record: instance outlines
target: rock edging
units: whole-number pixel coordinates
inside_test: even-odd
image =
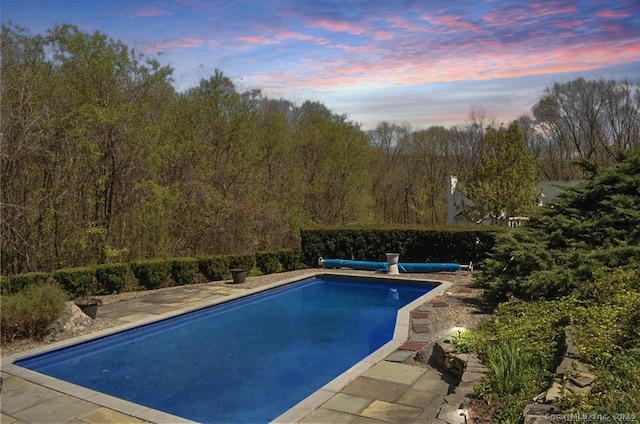
[[[437,367],[455,377],[458,382],[453,392],[447,395],[432,424],[471,424],[470,411],[468,404],[468,395],[474,391],[472,387],[482,382],[489,370],[479,359],[475,354],[455,353],[451,338],[445,338],[434,342],[430,356],[423,350],[418,352],[417,359],[422,362],[426,362]]]
[[[545,424],[554,422],[550,419],[550,415],[561,413],[554,404],[566,393],[573,393],[578,394],[589,393],[592,389],[598,378],[592,373],[593,368],[589,365],[579,361],[580,356],[574,339],[569,332],[565,331],[565,353],[561,362],[556,369],[556,375],[551,386],[547,390],[536,397],[533,402],[527,405],[523,412],[524,420],[524,424]]]

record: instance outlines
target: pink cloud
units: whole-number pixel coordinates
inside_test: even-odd
[[[329,43],[328,39],[320,37],[316,37],[306,34],[285,30],[269,35],[265,34],[259,35],[237,37],[236,41],[247,42],[251,44],[257,44],[266,45],[277,44],[291,40],[298,41],[308,41],[323,45]]]
[[[607,10],[597,11],[596,16],[603,18],[626,18],[632,16],[630,13],[620,12],[621,11]]]
[[[459,16],[451,15],[445,15],[435,18],[424,15],[423,18],[428,21],[432,24],[437,25],[446,26],[459,31],[464,31],[481,32],[480,28],[475,24],[468,22],[462,21]]]
[[[388,40],[392,39],[394,35],[393,32],[389,31],[376,31],[373,33],[373,37],[377,40]]]
[[[525,21],[527,17],[525,13],[522,9],[516,8],[506,8],[502,9],[494,8],[488,13],[483,16],[483,20],[492,26],[505,27],[511,27],[519,22]]]
[[[569,21],[563,21],[555,22],[553,25],[554,27],[564,29],[569,29],[578,27],[583,25],[586,22],[583,20],[571,20]]]
[[[261,44],[265,45],[272,44],[276,44],[278,41],[271,37],[269,37],[265,35],[256,35],[252,36],[247,36],[237,37],[236,40],[249,43],[252,44]]]
[[[357,26],[350,22],[344,21],[337,21],[321,20],[310,24],[309,27],[314,28],[320,28],[335,32],[343,32],[355,35],[361,35],[367,31],[365,28]]]
[[[578,12],[576,5],[566,5],[560,4],[556,1],[545,1],[547,0],[534,3],[530,4],[530,8],[535,17],[563,14],[574,14]]]
[[[151,17],[171,15],[173,13],[151,6],[137,8],[132,10],[132,18],[145,17]]]
[[[402,50],[387,52],[387,56],[355,54],[348,58],[321,61],[309,60],[304,62],[303,66],[295,67],[272,74],[260,76],[259,81],[262,87],[268,88],[334,90],[338,87],[382,87],[468,80],[485,80],[557,73],[583,71],[600,68],[605,63],[622,63],[634,61],[640,56],[640,44],[631,42],[613,47],[606,43],[586,43],[556,46],[545,44],[529,48],[504,49],[499,40],[480,40],[477,45],[464,48],[452,55],[445,47],[426,49],[423,53],[409,56]]]
[[[317,38],[307,34],[306,34],[289,31],[283,31],[278,33],[276,36],[279,39],[288,40],[288,39],[292,40],[303,41],[310,41],[315,39]]]
[[[390,27],[404,30],[409,31],[415,31],[424,29],[424,25],[419,25],[411,21],[406,20],[398,17],[391,17],[387,20],[394,23]]]

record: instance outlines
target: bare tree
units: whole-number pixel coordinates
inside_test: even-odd
[[[612,80],[604,80],[590,81],[581,78],[562,84],[557,83],[546,89],[544,94],[533,108],[537,131],[548,141],[547,160],[552,163],[551,168],[558,170],[566,167],[558,162],[581,163],[586,170],[607,165],[617,161],[618,153],[627,149],[637,148],[640,144],[640,134],[638,96],[638,87],[628,82],[619,82]],[[555,176],[570,177],[576,176],[564,170]]]

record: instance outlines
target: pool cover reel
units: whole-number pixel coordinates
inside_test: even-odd
[[[346,268],[350,268],[356,270],[364,270],[386,272],[389,266],[388,262],[364,261],[336,259],[324,259],[320,257],[318,263],[321,267],[329,269]],[[406,263],[398,262],[398,271],[405,273],[422,273],[445,272],[454,272],[463,269],[467,269],[472,270],[472,264],[466,265],[462,265],[455,263]]]

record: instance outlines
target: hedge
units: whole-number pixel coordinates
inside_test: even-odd
[[[95,275],[97,283],[97,287],[96,292],[91,294],[101,295],[102,294],[115,294],[123,292],[126,285],[128,272],[129,272],[129,265],[126,263],[118,263],[114,264],[110,264],[100,265],[96,267]]]
[[[197,258],[199,272],[204,276],[207,281],[219,281],[225,279],[226,276],[230,267],[230,257],[219,255],[217,256],[206,256]]]
[[[255,253],[256,261],[256,266],[263,274],[268,274],[299,269],[301,265],[300,255],[300,251],[296,249],[282,249],[275,251],[264,251]]]
[[[243,254],[237,255],[228,255],[230,260],[229,265],[230,269],[238,268],[243,269],[250,270],[255,267],[256,258],[254,254]]]
[[[44,272],[31,272],[27,273],[19,274],[8,276],[3,276],[0,280],[0,293],[3,295],[13,294],[19,292],[28,287],[37,284],[43,284],[47,282],[51,279],[51,274]]]
[[[228,269],[239,268],[250,270],[257,266],[264,273],[269,273],[294,270],[301,266],[301,251],[297,249],[281,249],[276,251],[262,252],[255,254],[240,254],[205,256],[196,258],[185,257],[181,258],[140,260],[129,264],[125,263],[106,264],[88,267],[66,268],[49,273],[41,272],[33,272],[8,276],[0,276],[0,294],[11,294],[19,292],[33,285],[54,280],[73,297],[122,293],[126,289],[130,289],[135,277],[140,287],[146,289],[153,289],[175,285],[191,284],[202,280],[202,276],[207,281],[218,281],[232,278]]]
[[[154,289],[159,288],[166,284],[171,275],[173,261],[165,259],[154,259],[152,260],[146,260],[136,261],[131,263],[131,268],[139,284],[146,289]]]
[[[172,260],[171,267],[171,275],[175,283],[179,285],[183,285],[193,283],[197,274],[199,270],[198,259],[194,258],[177,258]]]
[[[95,279],[96,267],[79,267],[77,268],[65,268],[53,272],[52,276],[62,287],[66,291],[75,297],[89,295],[95,293],[97,285]]]
[[[257,252],[255,256],[256,256],[256,267],[265,274],[279,273],[283,268],[279,259],[279,253],[276,251],[264,251],[262,252]]]
[[[496,233],[500,230],[493,228],[474,228],[464,227],[453,229],[426,229],[401,227],[383,229],[375,228],[331,228],[305,229],[301,231],[302,256],[305,264],[317,267],[318,257],[372,261],[386,261],[385,252],[400,252],[400,260],[404,262],[455,262],[465,264],[471,262],[476,263],[486,258],[488,253],[494,246]]]
[[[278,252],[278,259],[282,267],[282,271],[290,271],[295,270],[300,268],[302,264],[301,261],[301,251],[298,249],[279,249]]]

